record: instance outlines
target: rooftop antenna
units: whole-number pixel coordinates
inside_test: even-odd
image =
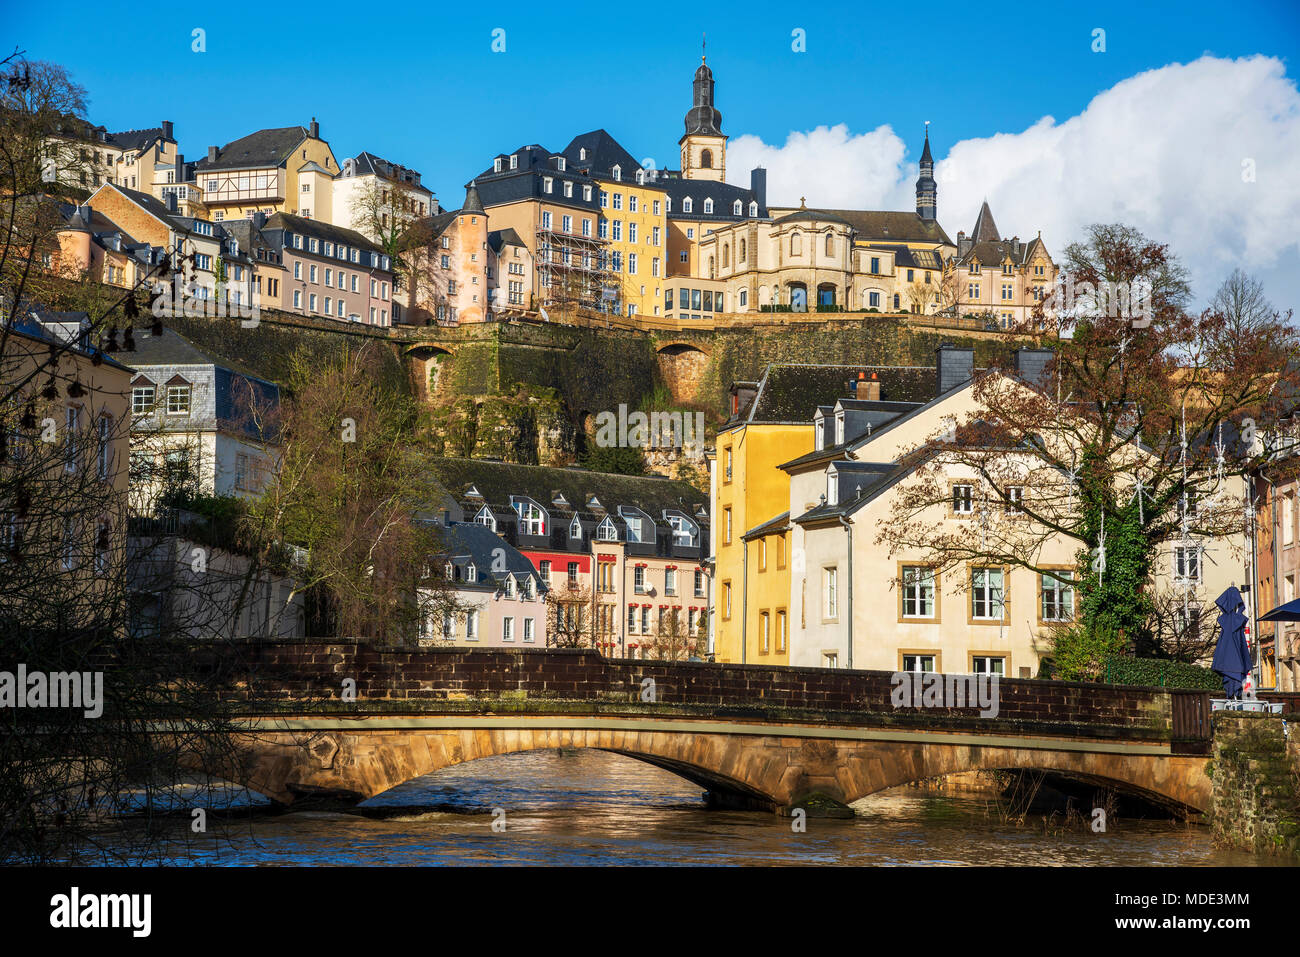
[[[706,44],[707,34],[702,32],[702,55],[701,60],[703,65],[706,61]]]

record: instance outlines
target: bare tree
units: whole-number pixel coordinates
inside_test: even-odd
[[[1230,328],[1235,334],[1244,335],[1270,322],[1277,312],[1264,294],[1262,282],[1238,268],[1234,270],[1219,287],[1210,303],[1210,308],[1224,314]]]

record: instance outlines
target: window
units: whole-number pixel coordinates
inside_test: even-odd
[[[954,514],[969,514],[973,512],[973,486],[968,484],[953,484],[952,489],[952,510]]]
[[[1177,582],[1199,582],[1201,577],[1200,572],[1200,546],[1196,545],[1174,546],[1174,577]]]
[[[644,594],[646,589],[646,567],[639,565],[634,568],[634,592],[637,594]]]
[[[935,655],[905,654],[902,657],[904,672],[920,672],[929,673],[935,671]]]
[[[972,657],[972,670],[974,674],[988,674],[1001,676],[1005,675],[1005,658],[998,656],[985,656],[977,655]]]
[[[630,543],[639,543],[645,541],[643,534],[642,523],[642,519],[638,516],[630,516],[623,516],[627,531],[627,541]]]
[[[502,639],[506,642],[512,642],[514,639],[514,617],[504,617],[502,623]]]
[[[697,534],[698,530],[694,523],[681,516],[675,515],[668,515],[668,521],[673,533],[673,545],[681,547],[694,547],[697,543]]]
[[[837,653],[831,652],[824,652],[822,656],[822,666],[829,669],[834,669],[838,667],[838,658]]]
[[[189,415],[191,410],[191,386],[187,384],[181,385],[168,385],[167,390],[167,415]]]
[[[503,580],[503,590],[505,598],[514,598],[516,592],[514,576],[507,574]]]
[[[523,641],[527,643],[535,642],[535,620],[532,618],[525,618],[523,621]]]
[[[931,619],[935,617],[935,577],[933,568],[921,566],[905,566],[902,570],[902,617],[907,618]]]
[[[1054,574],[1043,573],[1040,578],[1040,617],[1043,622],[1073,620],[1073,586],[1060,578],[1072,579],[1073,575],[1071,571],[1061,571]]]
[[[597,539],[601,541],[617,541],[617,531],[610,518],[605,518],[597,529]]]
[[[1004,616],[1004,570],[995,568],[974,568],[972,572],[972,581],[971,594],[972,598],[971,617],[978,620],[1002,620]]]
[[[248,455],[239,452],[236,456],[235,481],[235,488],[242,490],[248,490]]]
[[[699,598],[705,597],[704,582],[704,574],[701,568],[694,571],[694,597]]]
[[[1293,493],[1288,493],[1282,497],[1281,522],[1282,541],[1284,545],[1292,545],[1295,535],[1295,497]]]
[[[529,501],[514,502],[514,507],[519,517],[519,534],[542,536],[547,534],[546,527],[546,513],[534,503]]]
[[[477,570],[475,565],[473,562],[469,562],[466,567],[465,578],[466,582],[477,582]]]
[[[629,605],[628,610],[627,625],[629,632],[635,632],[637,627],[638,613],[637,605]]]
[[[1008,486],[1006,490],[1008,501],[1006,505],[1006,510],[1007,514],[1021,514],[1021,508],[1020,507],[1023,502],[1024,488],[1020,486]]]
[[[132,414],[145,414],[151,411],[155,403],[155,388],[152,384],[132,387]]]
[[[769,612],[764,611],[759,614],[759,654],[769,654],[770,628]]]
[[[455,620],[454,615],[450,612],[444,612],[442,624],[442,636],[444,640],[453,640],[455,633]]]
[[[612,208],[615,210],[623,210],[623,194],[619,193],[614,193],[612,199]]]
[[[730,580],[722,583],[722,603],[723,619],[731,619],[732,602],[731,597],[732,589]]]
[[[838,596],[837,587],[838,569],[834,567],[823,568],[823,618],[829,620],[837,619],[838,605]]]
[[[567,565],[567,577],[568,585],[572,588],[577,587],[578,583],[579,565],[577,562],[569,562]]]
[[[469,611],[466,616],[466,641],[472,641],[477,640],[478,636],[478,611]]]
[[[674,596],[677,594],[677,573],[675,569],[668,567],[665,571],[665,595]]]
[[[97,428],[98,433],[97,462],[97,475],[100,480],[107,480],[109,476],[109,471],[111,452],[111,446],[110,442],[113,421],[110,416],[104,415],[98,419]]]

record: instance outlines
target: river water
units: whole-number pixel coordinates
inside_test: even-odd
[[[930,793],[911,788],[894,789],[856,802],[854,820],[809,819],[802,834],[788,820],[768,813],[707,810],[698,787],[670,773],[627,757],[589,750],[527,752],[471,762],[417,779],[370,800],[351,813],[254,811],[229,820],[210,814],[207,833],[195,835],[178,819],[178,840],[167,855],[171,863],[259,866],[310,865],[748,865],[800,864],[893,865],[1271,865],[1278,859],[1214,848],[1208,828],[1161,819],[1111,818],[1104,833],[1060,827],[1061,818],[1030,817],[1020,826],[1003,822],[992,795]]]

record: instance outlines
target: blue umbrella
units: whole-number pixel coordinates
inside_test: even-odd
[[[1300,599],[1296,599],[1281,605],[1265,614],[1259,616],[1259,621],[1300,621]]]
[[[1251,658],[1244,631],[1247,619],[1243,613],[1244,602],[1239,592],[1235,587],[1230,586],[1215,600],[1222,613],[1218,618],[1221,634],[1214,653],[1212,669],[1221,676],[1227,696],[1234,699],[1241,694],[1244,679],[1251,669]]]

